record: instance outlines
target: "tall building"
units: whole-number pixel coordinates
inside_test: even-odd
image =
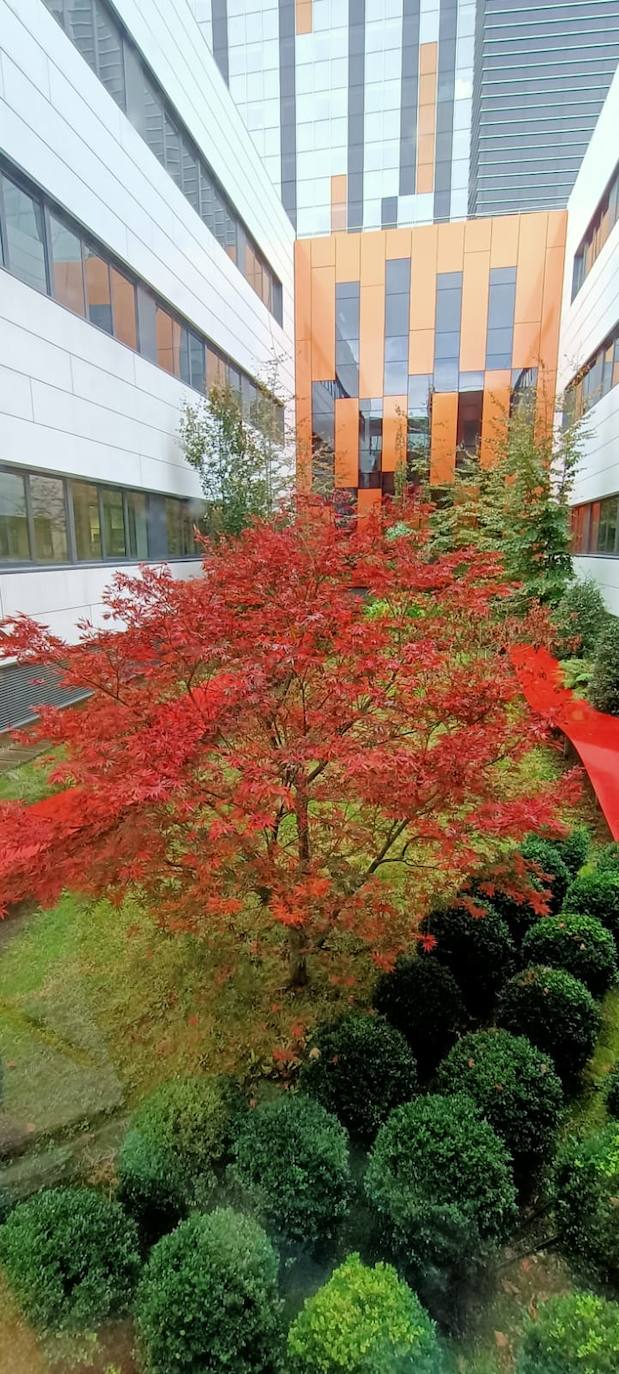
[[[574,493],[575,563],[580,574],[593,577],[601,587],[610,611],[619,616],[619,140],[619,75],[617,71],[568,203],[568,224],[559,365],[559,386],[566,391],[566,418],[587,413],[584,458],[577,473]]]
[[[190,0],[208,42],[298,234],[307,237],[336,231],[373,229],[565,206],[619,58],[619,0],[572,0],[542,4],[527,0]]]
[[[477,0],[469,213],[491,215],[566,205],[619,60],[619,0],[570,0],[566,3],[537,4],[536,0]]]
[[[143,5],[130,0],[0,0],[0,618],[28,611],[63,636],[74,637],[80,615],[100,623],[102,594],[116,568],[137,568],[138,562],[168,560],[178,577],[199,570],[192,529],[201,494],[198,477],[185,461],[178,439],[180,409],[216,380],[229,379],[251,418],[257,383],[275,352],[280,356],[282,390],[293,393],[293,230],[186,0]],[[44,692],[31,673],[10,666],[0,669],[0,729],[27,717],[29,702]]]

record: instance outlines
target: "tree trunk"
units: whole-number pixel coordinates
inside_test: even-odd
[[[289,975],[289,986],[294,989],[304,988],[309,983],[309,977],[307,965],[307,947],[304,929],[291,928],[289,935],[289,953],[288,957]]]

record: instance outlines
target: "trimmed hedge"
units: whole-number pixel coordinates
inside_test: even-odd
[[[569,1140],[558,1157],[554,1179],[555,1213],[561,1245],[571,1259],[613,1283],[619,1281],[619,1229],[617,1200],[619,1196],[619,1122],[611,1121],[603,1130],[584,1139]]]
[[[468,1262],[480,1258],[488,1245],[505,1239],[516,1216],[515,1193],[510,1158],[506,1147],[466,1095],[445,1096],[433,1093],[397,1108],[379,1131],[364,1180],[367,1196],[395,1250],[405,1264],[410,1265],[418,1280],[424,1280],[435,1271],[458,1271]]]
[[[370,1267],[363,1264],[358,1254],[351,1254],[333,1273],[328,1281],[309,1299],[288,1332],[289,1374],[414,1374],[440,1374],[443,1364],[435,1327],[416,1296],[392,1267],[383,1263]]]
[[[561,838],[555,838],[552,842],[567,868],[571,878],[575,877],[587,860],[591,844],[591,834],[585,825],[577,825],[565,836]]]
[[[527,1323],[517,1366],[517,1374],[615,1374],[619,1367],[619,1304],[588,1292],[573,1292],[568,1294],[551,1298],[540,1305],[535,1317]]]
[[[483,909],[484,915],[472,915],[465,905],[458,905],[430,912],[421,922],[421,932],[435,937],[436,945],[430,953],[421,957],[436,959],[449,969],[457,980],[468,1008],[474,1014],[485,1016],[493,1005],[498,992],[516,966],[515,946],[506,924],[490,904],[476,901],[476,905]]]
[[[565,909],[573,912],[577,912],[597,917],[611,932],[619,944],[619,872],[610,870],[580,874],[568,888],[565,900]]]
[[[233,1133],[245,1107],[239,1089],[227,1079],[205,1077],[173,1080],[164,1084],[142,1103],[133,1116],[119,1153],[117,1164],[119,1198],[138,1222],[146,1241],[151,1242],[170,1229],[192,1208],[206,1206],[212,1198],[217,1179],[216,1171],[228,1158]]]
[[[619,716],[619,619],[610,616],[597,641],[589,690],[590,701],[598,711]]]
[[[347,1133],[337,1119],[310,1097],[286,1094],[258,1106],[245,1117],[233,1147],[233,1161],[228,1172],[229,1181],[258,1213],[269,1230],[281,1234],[286,1240],[311,1247],[332,1235],[346,1213],[351,1190],[351,1181]]]
[[[599,585],[592,577],[573,581],[566,589],[553,611],[552,617],[555,631],[554,649],[558,658],[571,657],[576,651],[586,658],[594,654],[600,636],[609,619],[609,615]]]
[[[468,1034],[455,1045],[439,1069],[436,1082],[437,1090],[442,1094],[465,1093],[471,1097],[482,1114],[518,1161],[542,1160],[551,1152],[563,1102],[563,1090],[550,1059],[535,1047],[523,1036],[515,1036],[504,1030],[491,1029]]]
[[[619,874],[619,842],[615,841],[611,841],[602,848],[598,853],[595,859],[595,868],[597,872],[610,872]]]
[[[561,909],[570,881],[570,873],[555,844],[548,840],[533,835],[526,838],[521,847],[521,853],[527,862],[536,864],[542,872],[532,875],[540,879],[548,896],[550,914],[554,914]]]
[[[301,1071],[300,1087],[328,1110],[334,1113],[351,1134],[364,1143],[373,1140],[377,1130],[393,1108],[414,1097],[417,1086],[417,1073],[415,1061],[404,1037],[383,1018],[351,1014],[318,1028],[309,1042],[307,1057]]]
[[[528,933],[522,945],[522,955],[524,964],[535,964],[564,969],[583,982],[594,997],[601,997],[615,981],[617,976],[617,956],[614,938],[596,917],[575,913],[564,912],[556,916],[543,918]]]
[[[523,939],[529,929],[536,924],[540,918],[538,913],[526,898],[520,901],[510,894],[497,889],[490,900],[500,916],[505,922],[517,948],[519,949]],[[543,896],[545,891],[542,883],[531,873],[528,880],[528,886],[540,892]]]
[[[452,973],[435,959],[414,956],[399,958],[391,972],[382,974],[377,981],[373,999],[374,1006],[406,1039],[416,1059],[420,1075],[427,1079],[454,1042],[466,1015],[460,990]]]
[[[514,1034],[523,1034],[543,1052],[550,1055],[560,1076],[565,1080],[579,1073],[593,1053],[600,1023],[600,1015],[597,1005],[585,985],[564,970],[530,965],[509,981],[503,990],[497,1006],[497,1023]]]
[[[607,1110],[610,1116],[619,1119],[619,1065],[617,1065],[607,1076],[605,1092],[605,1098]]]
[[[132,1220],[126,1216],[119,1204],[91,1189],[66,1187],[42,1191],[14,1207],[0,1230],[0,1262],[27,1318],[42,1333],[74,1332],[93,1328],[108,1317],[127,1311],[140,1268],[137,1230]]]
[[[218,1374],[228,1369],[235,1374],[272,1374],[280,1368],[283,1343],[280,1301],[277,1288],[278,1258],[263,1229],[252,1219],[225,1207],[208,1214],[194,1214],[156,1244],[152,1250],[138,1290],[135,1311],[139,1344],[148,1374],[185,1374],[189,1371]]]

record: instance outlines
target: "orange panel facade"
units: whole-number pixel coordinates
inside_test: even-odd
[[[296,0],[295,11],[296,24],[295,25],[297,34],[307,34],[312,32],[313,24],[313,0]]]
[[[312,480],[308,450],[321,455],[321,475],[325,472],[324,454],[331,447],[332,486],[358,493],[358,510],[366,512],[394,490],[395,472],[403,462],[438,486],[452,479],[458,452],[477,453],[484,464],[491,462],[516,392],[537,384],[540,422],[549,422],[554,402],[566,221],[566,211],[554,211],[352,234],[342,232],[296,243],[297,410],[299,445],[299,482],[307,488]],[[436,75],[430,51],[423,55],[426,96]],[[345,178],[333,177],[334,206],[345,192]]]

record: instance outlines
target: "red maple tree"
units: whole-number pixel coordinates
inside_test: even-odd
[[[169,930],[206,932],[250,913],[246,929],[283,934],[292,984],[306,981],[309,957],[369,947],[378,963],[387,963],[413,938],[429,890],[465,879],[500,842],[556,820],[556,790],[549,786],[524,795],[510,784],[511,767],[543,736],[522,698],[506,649],[523,625],[492,611],[506,590],[496,558],[466,551],[430,558],[420,517],[411,535],[386,512],[343,532],[324,507],[305,506],[288,519],[257,525],[236,541],[205,548],[203,576],[180,582],[163,570],[145,566],[138,577],[118,573],[106,598],[109,622],[104,629],[83,625],[80,642],[71,647],[25,616],[3,627],[2,655],[30,664],[56,663],[68,684],[88,689],[89,699],[78,709],[43,709],[35,733],[60,749],[52,769],[59,791],[36,804],[0,804],[0,901],[3,907],[27,895],[50,904],[65,887],[120,896],[135,884],[158,922]]]

